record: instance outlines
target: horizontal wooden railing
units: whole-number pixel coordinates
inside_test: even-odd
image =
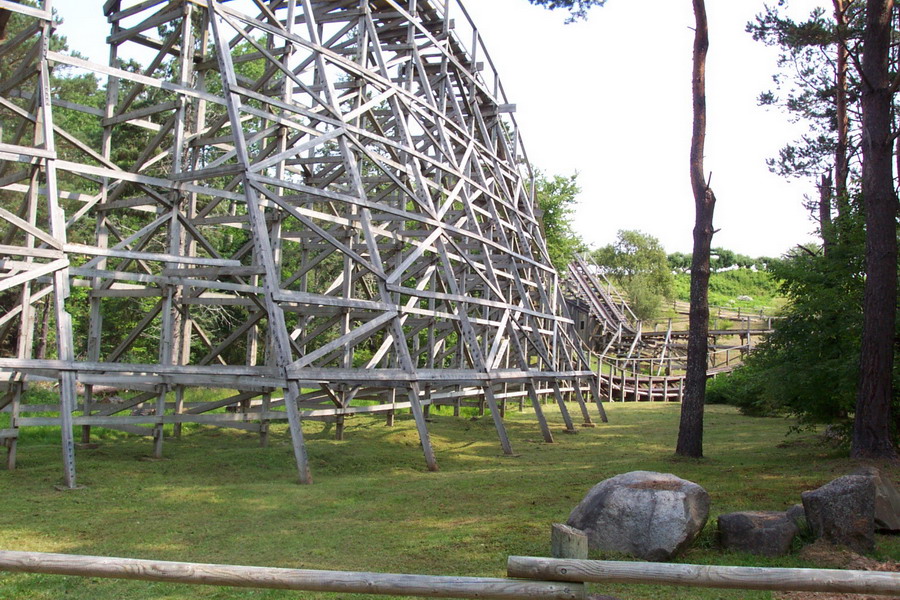
[[[296,569],[179,562],[32,552],[0,551],[0,571],[21,572],[139,580],[176,583],[306,591],[449,598],[480,598],[506,600],[536,599],[547,600],[585,600],[585,589],[583,583],[549,582],[495,578],[439,576]]]
[[[776,591],[800,591],[900,596],[900,573],[851,570],[792,568],[741,567],[678,564],[543,558],[512,556],[508,558],[508,576],[513,577],[572,582],[646,584]]]
[[[790,592],[796,591],[900,596],[900,573],[828,569],[744,567],[660,563],[607,561],[510,556],[508,560],[508,579],[295,569],[179,562],[33,552],[0,551],[0,571],[139,580],[174,583],[322,592],[448,598],[586,600],[585,583],[605,583],[665,585]]]

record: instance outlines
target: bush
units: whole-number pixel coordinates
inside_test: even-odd
[[[835,220],[836,238],[828,253],[797,252],[772,266],[772,275],[781,282],[781,291],[788,300],[781,319],[774,323],[774,332],[748,359],[744,369],[731,382],[717,384],[723,388],[715,392],[721,400],[738,406],[748,414],[776,414],[780,412],[798,417],[801,425],[825,424],[843,426],[852,421],[855,408],[863,312],[862,308],[865,277],[865,244],[862,216],[854,203],[854,210]],[[894,361],[894,418],[900,417],[900,362]],[[900,318],[894,327],[900,340]]]
[[[762,370],[753,366],[745,366],[707,381],[706,392],[706,402],[710,404],[726,404],[738,407],[743,414],[751,416],[778,416],[784,412],[773,400],[767,392],[765,374]]]

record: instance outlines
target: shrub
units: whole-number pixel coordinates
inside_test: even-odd
[[[773,400],[771,395],[767,393],[765,374],[762,370],[751,365],[741,367],[727,374],[720,375],[713,379],[708,380],[706,388],[706,402],[712,404],[728,404],[738,407],[742,413],[751,416],[776,416],[785,412]]]

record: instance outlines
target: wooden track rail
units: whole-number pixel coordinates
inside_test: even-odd
[[[409,410],[415,420],[427,469],[437,469],[424,414],[432,399],[475,386],[492,416],[503,452],[514,452],[501,417],[499,395],[520,394],[533,406],[545,441],[553,440],[540,403],[555,400],[571,422],[562,389],[568,389],[589,424],[589,401],[599,402],[598,380],[566,309],[535,213],[530,169],[510,104],[477,29],[458,0],[272,0],[241,4],[211,0],[79,3],[79,10],[102,10],[110,25],[108,62],[89,61],[52,49],[51,1],[42,0],[38,9],[3,1],[0,12],[10,15],[0,60],[9,74],[0,84],[0,276],[0,376],[6,382],[12,430],[38,423],[21,416],[23,392],[34,381],[54,382],[61,397],[52,417],[62,430],[64,482],[76,486],[74,426],[88,443],[92,427],[107,426],[152,435],[157,457],[163,453],[164,438],[188,422],[247,427],[265,437],[272,418],[288,421],[300,482],[311,482],[302,422],[311,416],[335,419],[340,436],[344,417],[365,405],[392,418],[396,410]],[[102,109],[57,94],[53,74],[64,67],[67,77],[97,77],[106,92]],[[215,388],[234,402],[191,405],[194,388]],[[97,389],[115,387],[124,402],[106,405]]]

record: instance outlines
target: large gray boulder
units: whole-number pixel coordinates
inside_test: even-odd
[[[822,538],[833,544],[844,545],[857,552],[863,553],[872,551],[875,545],[874,530],[875,485],[871,477],[860,475],[847,475],[838,478],[815,490],[803,492],[801,496],[808,523],[817,538]]]
[[[718,517],[718,532],[720,545],[726,549],[736,550],[764,556],[781,556],[789,553],[793,541],[799,531],[798,523],[786,512],[748,511],[723,514]]]
[[[691,544],[705,525],[709,511],[709,497],[706,491],[698,485],[670,474],[642,471],[635,471],[610,478],[595,485],[569,516],[567,524],[586,532],[590,548],[629,554],[645,560],[662,561],[671,559]]]
[[[874,521],[876,530],[890,532],[900,532],[900,492],[887,477],[874,467],[866,466],[856,470],[851,474],[865,476],[871,478],[875,487],[875,508]]]

